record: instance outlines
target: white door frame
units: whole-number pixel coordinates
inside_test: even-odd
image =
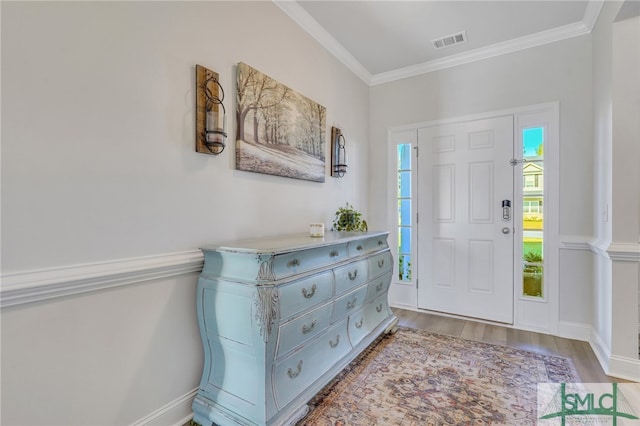
[[[514,318],[513,328],[558,335],[559,328],[559,176],[559,101],[477,114],[416,123],[388,128],[388,212],[391,247],[397,247],[397,171],[396,146],[401,143],[411,143],[417,147],[417,128],[491,118],[497,116],[514,115],[514,152],[522,153],[522,128],[532,122],[544,119],[546,131],[544,164],[545,168],[544,190],[545,198],[544,252],[545,256],[544,277],[546,296],[543,301],[521,297],[522,269],[514,267]],[[411,283],[398,282],[397,263],[394,270],[389,297],[391,306],[407,309],[417,310],[417,289],[420,271],[414,268],[414,278]],[[522,256],[522,219],[521,215],[522,185],[516,181],[514,187],[514,223],[514,266],[520,264]],[[516,166],[515,176],[522,176],[522,163]],[[417,244],[412,244],[413,249],[417,251]],[[412,191],[417,191],[414,184]],[[412,220],[417,220],[414,213]],[[420,255],[414,251],[414,256]]]

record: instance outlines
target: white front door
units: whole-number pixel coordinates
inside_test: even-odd
[[[513,323],[513,267],[514,263],[513,220],[503,216],[503,200],[513,206],[514,178],[510,161],[513,157],[513,115],[420,128],[418,132],[418,262],[420,274],[418,285],[418,308],[507,323]]]

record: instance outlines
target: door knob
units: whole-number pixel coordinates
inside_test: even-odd
[[[510,228],[508,227],[503,227],[502,229],[502,233],[505,234],[509,234],[510,232]]]

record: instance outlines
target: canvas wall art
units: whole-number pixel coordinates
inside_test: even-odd
[[[238,63],[237,71],[236,169],[241,170],[319,182],[325,182],[325,172],[326,108],[244,63]]]

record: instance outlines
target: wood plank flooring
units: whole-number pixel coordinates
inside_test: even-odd
[[[627,382],[624,380],[608,376],[603,371],[590,345],[586,342],[562,338],[539,333],[524,331],[501,326],[447,317],[421,312],[392,308],[399,321],[397,325],[410,328],[426,330],[435,333],[488,343],[502,345],[545,354],[561,356],[572,360],[583,383],[610,382]]]

